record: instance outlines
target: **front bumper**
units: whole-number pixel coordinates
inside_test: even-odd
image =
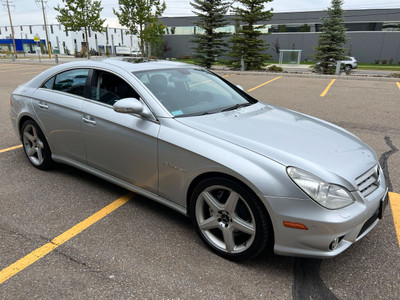
[[[371,194],[364,198],[357,192],[352,193],[356,199],[355,203],[347,207],[336,210],[330,210],[322,207],[310,199],[304,200],[292,198],[268,197],[264,198],[268,203],[272,212],[270,214],[274,229],[275,240],[274,249],[275,253],[281,255],[318,258],[329,258],[337,255],[362,238],[378,224],[379,220],[379,215],[381,211],[382,201],[387,195],[387,190],[385,185],[383,184]],[[283,225],[284,221],[299,223],[304,224],[308,230],[290,228]],[[336,247],[330,249],[331,243],[336,239],[340,240]]]

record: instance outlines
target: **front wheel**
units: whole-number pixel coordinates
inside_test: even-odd
[[[195,188],[191,198],[190,210],[191,218],[195,226],[198,233],[204,242],[215,252],[221,256],[233,260],[239,260],[254,257],[263,251],[272,237],[272,228],[270,219],[265,209],[260,202],[258,198],[245,187],[232,180],[223,178],[211,178],[203,181]]]
[[[52,165],[53,161],[51,157],[51,152],[48,144],[42,132],[37,123],[32,120],[28,120],[23,123],[21,132],[24,151],[30,162],[34,166],[39,169],[43,170],[47,169]]]

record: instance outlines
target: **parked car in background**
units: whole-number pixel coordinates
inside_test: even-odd
[[[328,74],[335,74],[337,65],[337,62],[333,59],[329,59],[329,61],[324,63],[318,62],[315,65],[314,69],[317,73]],[[340,61],[341,63],[340,71],[342,71],[348,74],[352,71],[351,70],[355,69],[358,67],[358,63],[356,59],[353,57],[346,57],[345,59]]]
[[[384,175],[374,151],[354,135],[335,125],[310,116],[258,101],[233,84],[206,69],[176,62],[109,59],[104,61],[90,60],[62,64],[47,70],[16,89],[12,94],[10,112],[13,129],[22,142],[24,151],[31,164],[38,169],[47,169],[55,162],[68,164],[152,199],[190,217],[200,237],[208,247],[223,257],[234,260],[252,257],[272,246],[276,254],[296,256],[326,258],[336,256],[366,235],[382,218],[388,199]],[[170,237],[179,240],[179,236]]]
[[[345,66],[345,68],[356,69],[358,67],[358,63],[356,59],[354,58],[356,57],[346,57],[346,59],[341,61]]]

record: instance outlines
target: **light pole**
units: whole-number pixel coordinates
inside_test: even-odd
[[[14,52],[15,58],[17,58],[16,46],[15,44],[14,31],[12,21],[11,15],[10,13],[9,2],[10,1],[6,0],[6,3],[8,11],[10,23],[12,36]]]
[[[45,32],[47,44],[48,49],[49,53],[49,58],[52,59],[52,55],[51,51],[50,42],[48,38],[48,34],[47,27],[45,11],[44,5],[44,1],[42,0],[41,1],[42,9],[44,22]]]

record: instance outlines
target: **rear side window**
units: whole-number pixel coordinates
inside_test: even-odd
[[[44,83],[42,87],[45,88],[49,89],[53,89],[54,79],[55,81],[55,76],[51,78],[45,83]]]
[[[76,69],[74,70],[70,70],[56,75],[54,80],[53,89],[61,91],[80,96],[84,97],[84,92],[87,76],[88,78],[89,69]],[[47,85],[47,83],[51,84],[52,78],[44,84]]]

